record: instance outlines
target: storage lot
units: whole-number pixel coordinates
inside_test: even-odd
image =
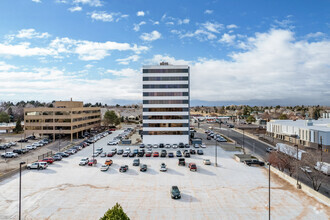
[[[100,167],[107,158],[97,157],[98,163],[96,167],[78,166],[80,159],[84,157],[92,157],[92,144],[76,154],[51,165],[45,170],[36,170],[24,171],[22,175],[22,211],[24,219],[98,219],[117,202],[121,204],[128,215],[131,219],[262,219],[268,218],[268,174],[266,168],[249,167],[232,159],[233,153],[218,149],[218,159],[219,167],[214,167],[214,147],[203,149],[206,155],[194,155],[185,162],[196,162],[198,172],[190,172],[187,166],[181,168],[177,164],[178,158],[140,158],[141,163],[148,164],[148,171],[144,173],[139,171],[139,167],[132,167],[133,158],[125,158],[117,155],[111,158],[114,163],[107,172],[101,172]],[[328,219],[330,215],[329,208],[295,189],[275,176],[272,176],[272,219]],[[0,219],[17,219],[18,201],[18,174],[0,183]],[[119,130],[95,143],[95,148],[102,147],[106,152],[115,147],[124,149],[127,147],[109,146],[105,144],[119,132]],[[169,190],[172,185],[177,185],[181,191],[182,199],[173,201],[170,197]],[[119,173],[119,166],[129,164],[129,170],[125,173]],[[168,172],[159,172],[161,162],[167,163]],[[207,166],[202,164],[204,158],[211,159],[213,165]],[[167,151],[176,152],[175,148]]]

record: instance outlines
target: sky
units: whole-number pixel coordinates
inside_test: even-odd
[[[166,0],[39,0],[0,0],[0,101],[36,100],[49,102],[53,100],[76,100],[93,103],[98,102],[109,104],[133,104],[142,102],[142,75],[141,70],[143,65],[156,65],[163,61],[173,64],[186,64],[190,66],[191,105],[223,105],[238,104],[261,105],[318,105],[330,105],[330,2],[325,0],[306,1],[302,0],[281,0],[277,1],[263,0],[212,0]]]

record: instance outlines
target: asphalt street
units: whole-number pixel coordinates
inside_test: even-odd
[[[219,124],[214,124],[200,123],[200,128],[207,129],[213,128],[212,130],[223,135],[228,137],[235,141],[239,146],[243,146],[250,151],[250,153],[262,158],[264,161],[268,161],[268,154],[266,150],[269,146],[258,140],[253,139],[247,136],[240,133],[232,129],[227,127],[226,125],[222,125],[221,129],[219,128]],[[328,197],[330,197],[330,177],[326,175],[323,183],[320,188],[319,192]],[[301,170],[298,171],[299,175],[298,180],[303,183],[311,187],[312,187],[312,183]],[[215,144],[215,139],[209,140],[206,139],[207,135],[204,133],[197,133],[196,136],[202,138],[205,144]],[[296,175],[292,177],[296,179]]]

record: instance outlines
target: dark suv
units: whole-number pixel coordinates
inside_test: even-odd
[[[177,186],[172,186],[170,192],[171,198],[174,199],[180,199],[181,198],[181,194]]]
[[[253,160],[245,160],[244,163],[249,166],[254,165],[264,166],[265,164],[265,163],[256,159],[251,159]]]

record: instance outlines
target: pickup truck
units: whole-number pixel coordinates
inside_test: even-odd
[[[185,159],[183,158],[179,158],[178,161],[178,165],[181,166],[185,166]]]
[[[46,169],[48,166],[47,162],[35,162],[31,164],[29,164],[27,165],[27,169]]]
[[[249,166],[253,165],[257,165],[264,166],[265,164],[265,163],[256,159],[251,159],[253,160],[245,160],[244,163]]]
[[[6,158],[11,158],[18,157],[18,154],[17,153],[9,152],[5,152],[7,153],[3,153],[2,152],[1,157]]]

